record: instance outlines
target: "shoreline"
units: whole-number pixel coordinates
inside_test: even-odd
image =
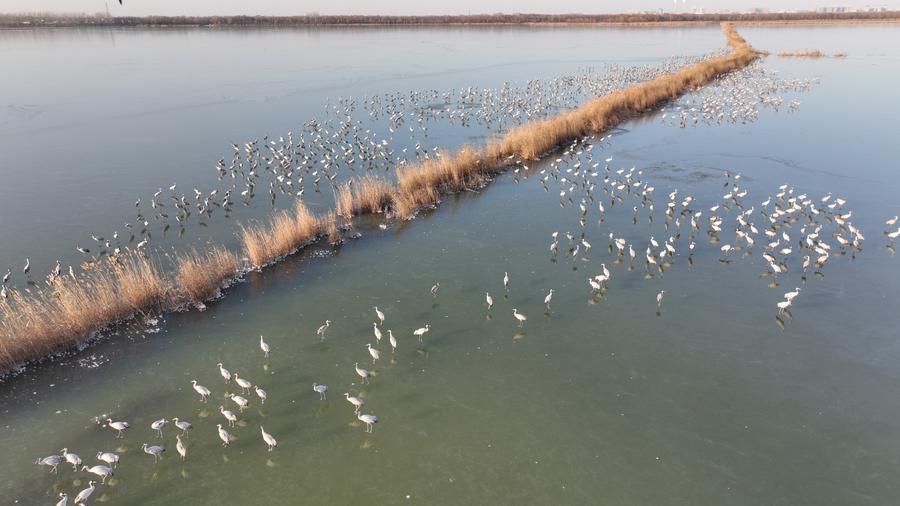
[[[465,146],[454,153],[413,166],[397,168],[397,184],[371,174],[353,180],[358,184],[343,183],[336,190],[336,208],[320,214],[313,213],[298,199],[293,209],[277,212],[265,222],[239,227],[242,251],[233,252],[213,243],[201,251],[186,251],[176,256],[174,272],[163,272],[154,260],[133,254],[104,261],[94,269],[70,280],[65,275],[51,280],[49,289],[32,294],[13,290],[11,300],[0,299],[0,378],[26,369],[28,365],[82,346],[104,330],[141,315],[167,313],[202,305],[251,270],[261,270],[322,240],[339,244],[356,216],[382,214],[389,220],[402,221],[414,219],[420,211],[437,207],[445,195],[486,187],[494,176],[577,139],[606,131],[731,72],[742,69],[764,54],[753,49],[727,22],[722,25],[730,53],[704,59],[680,69],[588,101],[577,108],[517,127],[477,148]]]
[[[60,27],[151,28],[199,27],[210,28],[314,28],[337,27],[472,27],[476,26],[497,27],[523,26],[528,27],[554,26],[563,27],[657,27],[706,26],[727,23],[744,26],[791,25],[880,25],[900,23],[900,10],[879,12],[829,13],[804,12],[794,13],[721,14],[604,14],[598,15],[576,14],[547,15],[541,14],[510,14],[431,16],[339,16],[335,15],[281,16],[150,16],[139,17],[98,15],[0,14],[0,29],[56,28]]]

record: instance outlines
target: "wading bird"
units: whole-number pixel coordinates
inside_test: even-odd
[[[201,402],[207,402],[207,399],[211,393],[207,387],[197,384],[196,379],[191,381],[193,389],[201,396]]]

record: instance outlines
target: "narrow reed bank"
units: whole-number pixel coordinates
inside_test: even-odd
[[[44,289],[12,290],[9,299],[0,299],[0,376],[23,364],[78,345],[98,331],[141,314],[172,310],[190,304],[198,304],[218,294],[221,288],[250,268],[262,268],[322,238],[334,243],[342,241],[342,221],[358,216],[380,213],[400,219],[412,219],[420,210],[437,205],[442,195],[483,187],[493,175],[524,161],[535,159],[566,143],[591,134],[600,134],[627,120],[708,83],[725,74],[746,67],[760,55],[728,24],[722,25],[730,53],[712,57],[655,79],[591,100],[579,108],[521,126],[479,148],[466,146],[452,154],[444,152],[417,165],[397,168],[396,185],[371,174],[335,187],[335,209],[317,215],[298,200],[293,209],[276,212],[267,223],[242,226],[238,232],[246,262],[221,246],[212,246],[204,251],[193,250],[176,258],[172,274],[166,275],[151,260],[135,254],[101,261],[91,270],[75,278],[59,276]]]
[[[745,67],[760,56],[737,32],[731,24],[725,23],[723,29],[727,43],[733,50],[724,56],[710,58],[680,70],[590,101],[577,109],[543,120],[532,122],[514,129],[478,150],[465,146],[452,156],[445,154],[417,165],[397,169],[397,185],[388,202],[380,201],[393,215],[402,219],[410,219],[421,209],[437,204],[441,195],[479,187],[492,175],[512,165],[513,161],[533,160],[566,143],[590,134],[599,134],[627,120],[708,83],[722,75]],[[355,209],[364,207],[347,192],[340,199],[342,208]],[[381,184],[381,196],[386,191]]]

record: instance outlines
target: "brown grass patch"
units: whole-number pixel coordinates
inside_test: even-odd
[[[210,298],[216,294],[226,280],[233,278],[239,270],[238,258],[226,248],[216,245],[202,252],[195,249],[181,255],[177,258],[176,281],[176,287],[183,298],[190,303],[200,303]]]
[[[303,245],[316,238],[320,231],[319,226],[319,219],[309,211],[305,204],[298,200],[293,211],[282,211],[275,214],[268,226],[256,225],[240,227],[240,238],[244,246],[245,251],[253,266],[258,268],[294,251]]]
[[[9,300],[0,301],[0,371],[5,372],[26,361],[71,347],[93,332],[130,317],[135,314],[163,308],[169,301],[170,287],[150,260],[139,256],[131,256],[117,261],[107,260],[79,279],[63,278],[44,291],[26,292],[12,291]]]

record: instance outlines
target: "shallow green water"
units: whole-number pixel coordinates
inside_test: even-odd
[[[360,239],[336,248],[321,246],[247,278],[206,310],[170,315],[158,323],[159,333],[126,331],[62,361],[33,369],[2,384],[0,451],[7,465],[0,491],[19,504],[52,503],[56,491],[81,491],[89,475],[61,465],[57,476],[31,463],[66,446],[92,464],[97,450],[121,452],[114,480],[96,490],[94,498],[116,504],[211,504],[216,502],[282,504],[464,504],[891,504],[899,497],[894,478],[900,470],[900,378],[897,373],[898,262],[885,247],[884,220],[898,212],[897,148],[885,95],[897,85],[899,59],[878,42],[898,34],[895,27],[795,29],[744,28],[741,33],[758,47],[816,47],[850,52],[848,60],[767,60],[764,65],[788,75],[820,78],[796,113],[763,111],[755,123],[679,129],[654,120],[624,125],[607,145],[595,145],[594,162],[613,156],[613,168],[637,168],[655,189],[654,224],[647,224],[645,208],[632,225],[633,197],[611,207],[605,193],[606,219],[601,224],[593,203],[584,234],[593,246],[584,259],[566,257],[565,231],[578,231],[580,189],[573,203],[561,207],[555,180],[545,193],[538,179],[558,155],[532,167],[527,177],[503,176],[482,192],[447,197],[438,210],[384,230],[359,223]],[[634,244],[640,258],[649,236],[667,238],[661,213],[670,190],[695,197],[705,217],[722,196],[725,170],[742,172],[747,204],[756,206],[786,183],[816,200],[829,191],[845,198],[867,239],[855,259],[835,256],[803,285],[797,257],[773,289],[758,247],[749,258],[732,252],[730,264],[702,230],[689,267],[685,223],[673,267],[646,280],[642,261],[618,263],[608,249],[610,231]],[[225,421],[215,410],[235,385],[222,383],[217,362],[263,386],[269,398],[262,406],[253,394],[230,447],[222,449],[214,425]],[[174,415],[194,422],[184,463],[174,452],[174,428],[165,428],[166,455],[158,465],[139,445],[158,442],[148,424]],[[382,309],[400,344],[393,355],[384,339],[371,385],[360,385],[353,363],[369,368],[375,305]],[[368,435],[341,393],[365,395],[365,409],[381,419]],[[775,323],[776,302],[795,285],[803,289],[783,330]],[[592,297],[585,279],[600,272],[604,262],[613,274],[604,299]],[[91,420],[104,412],[132,424],[123,440]],[[211,402],[203,405],[190,387],[192,378],[213,389]],[[721,37],[712,29],[686,32],[714,48]],[[618,34],[638,45],[644,37],[670,37],[657,30]],[[269,454],[259,434],[260,423],[279,440]],[[562,244],[554,262],[549,251],[550,233],[559,230]],[[319,401],[312,382],[329,384],[328,401]],[[421,345],[411,333],[428,322],[433,326]],[[267,361],[257,346],[260,333],[274,349]],[[326,318],[333,322],[322,344],[314,333]],[[516,327],[512,307],[529,316],[523,328]],[[556,289],[550,312],[541,303],[549,288]],[[658,316],[655,297],[661,288],[667,292]],[[510,272],[510,292],[504,296],[503,271]],[[483,304],[486,290],[495,298],[492,311]],[[436,280],[441,286],[436,299],[428,291]]]

